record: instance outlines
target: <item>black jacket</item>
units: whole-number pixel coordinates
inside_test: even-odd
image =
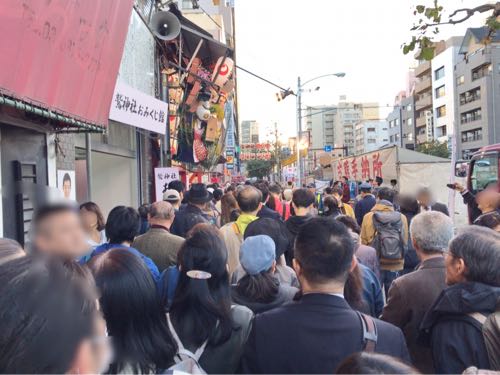
[[[202,223],[209,223],[208,219],[201,209],[191,204],[187,204],[184,208],[182,208],[177,212],[170,230],[172,234],[185,238],[188,231],[197,224]]]
[[[350,308],[346,301],[342,297],[326,294],[305,294],[300,300],[256,316],[253,327],[246,345],[242,363],[242,373],[275,373],[279,374],[288,373],[310,373],[315,374],[334,373],[341,361],[351,354],[362,350],[362,324],[356,312]],[[374,319],[379,334],[375,352],[391,355],[409,362],[409,356],[403,335],[400,329],[390,324]]]
[[[287,236],[288,234],[289,248],[285,255],[287,265],[291,266],[293,257],[293,250],[295,239],[301,227],[309,220],[310,220],[312,216],[292,216],[287,220],[285,221],[285,225],[288,231]]]
[[[463,201],[468,207],[468,214],[470,218],[471,223],[475,221],[481,214],[482,213],[477,204],[475,195],[470,192],[471,191],[465,190],[462,194]]]
[[[266,303],[257,302],[249,300],[247,297],[238,293],[236,284],[231,286],[232,299],[234,303],[239,305],[246,306],[256,314],[261,313],[276,308],[285,304],[292,301],[295,296],[299,291],[297,288],[286,285],[280,285],[279,288],[278,293],[272,302]]]
[[[462,373],[466,368],[474,366],[480,369],[490,369],[490,366],[480,324],[467,314],[477,312],[487,315],[493,313],[500,298],[500,288],[473,282],[457,284],[447,288],[442,292],[423,320],[421,327],[421,341],[431,346],[435,369],[436,373]]]
[[[276,211],[264,205],[263,205],[261,209],[257,214],[258,217],[261,218],[269,218],[277,220],[282,220],[281,217],[281,215]]]

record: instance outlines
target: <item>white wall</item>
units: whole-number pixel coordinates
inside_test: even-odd
[[[448,137],[454,133],[453,126],[455,111],[455,100],[456,94],[454,74],[454,67],[457,61],[459,46],[451,46],[431,60],[432,78],[433,112],[434,116],[434,135],[437,136],[437,128],[446,125],[447,133],[447,137],[438,138],[441,141],[447,141]],[[436,81],[435,71],[444,65],[445,70],[444,77]],[[446,105],[446,116],[438,118],[437,115],[437,108],[443,105]],[[445,96],[436,99],[436,89],[443,85],[445,86]]]
[[[137,163],[136,159],[129,158],[97,152],[92,152],[92,200],[100,206],[105,217],[112,208],[118,205],[125,205],[137,208],[138,204],[138,196]]]

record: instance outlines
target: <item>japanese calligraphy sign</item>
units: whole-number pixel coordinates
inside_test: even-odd
[[[115,88],[110,110],[110,119],[161,134],[166,134],[167,114],[167,107],[166,103],[153,97],[143,93],[118,80]]]
[[[360,155],[335,160],[332,164],[336,180],[340,180],[344,176],[348,177],[350,180],[359,181],[363,181],[378,176],[382,177],[385,181],[389,181],[390,179],[397,178],[396,164],[396,148],[392,147],[387,149],[380,150]]]
[[[271,160],[272,155],[270,151],[272,146],[268,143],[253,143],[249,144],[241,144],[241,149],[240,160],[244,161],[251,160]]]
[[[155,189],[156,193],[156,201],[161,201],[163,198],[163,192],[167,190],[169,183],[174,180],[179,180],[179,169],[174,167],[172,168],[154,168]]]

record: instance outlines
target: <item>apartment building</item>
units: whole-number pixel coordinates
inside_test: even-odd
[[[467,159],[480,148],[486,145],[500,143],[500,33],[496,33],[489,44],[485,45],[483,42],[489,30],[485,27],[480,28],[468,28],[459,50],[460,58],[455,67],[455,81],[457,94],[455,103],[456,107],[455,114],[455,129],[457,137],[457,157]]]
[[[416,99],[415,104],[415,136],[416,144],[424,143],[433,140],[433,125],[432,102],[432,69],[430,61],[422,60],[418,54],[416,57],[419,61],[419,63],[415,70],[415,75],[416,79],[415,90]]]
[[[388,120],[364,120],[355,124],[355,148],[354,150],[356,155],[376,150],[389,144]]]
[[[242,121],[241,126],[241,144],[254,143],[259,143],[260,138],[259,135],[259,124],[254,120],[245,120],[247,121]]]
[[[359,122],[365,120],[379,120],[379,107],[378,103],[362,103],[342,102],[338,104],[334,124],[334,133],[337,143],[344,145],[347,149],[347,155],[355,155],[355,125]]]
[[[442,142],[447,142],[454,133],[455,109],[456,93],[454,75],[454,68],[459,58],[459,50],[464,37],[453,37],[445,41],[439,42],[436,47],[435,56],[431,61],[432,79],[432,97],[433,119],[433,139]]]

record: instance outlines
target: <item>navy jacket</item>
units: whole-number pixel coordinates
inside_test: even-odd
[[[207,217],[200,208],[188,203],[185,207],[181,207],[181,209],[177,212],[170,230],[172,234],[185,238],[188,231],[197,224],[202,223],[210,223]]]
[[[339,364],[348,356],[362,350],[362,324],[356,312],[350,308],[346,301],[342,297],[326,294],[306,294],[297,301],[256,316],[245,350],[241,369],[243,373],[273,373],[277,374],[292,373],[317,374],[334,373]],[[375,352],[391,355],[409,362],[409,356],[403,335],[400,329],[390,324],[374,319],[378,333],[378,339]]]
[[[157,266],[152,259],[144,255],[136,249],[132,247],[128,247],[123,245],[117,244],[106,243],[95,248],[95,250],[91,254],[90,258],[96,256],[109,250],[118,248],[127,250],[142,259],[144,263],[150,271],[153,278],[156,284],[160,281],[160,273]]]
[[[366,213],[370,212],[370,210],[374,207],[376,203],[376,198],[372,195],[366,195],[360,200],[356,203],[354,210],[356,219],[359,225],[361,225],[364,217]]]
[[[257,216],[260,218],[269,218],[282,221],[281,216],[277,211],[276,211],[264,205],[263,205],[261,210],[257,213]]]

